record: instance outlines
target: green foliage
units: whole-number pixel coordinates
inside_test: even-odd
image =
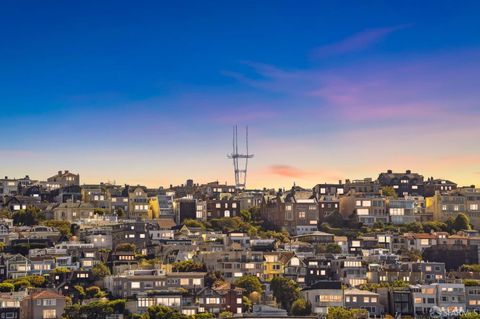
[[[480,319],[480,314],[479,314],[475,312],[468,312],[464,313],[458,318],[463,319]]]
[[[238,287],[244,289],[244,295],[247,296],[251,294],[253,292],[263,293],[263,286],[260,281],[258,277],[251,275],[246,275],[244,276],[239,278],[235,281],[234,285]]]
[[[136,246],[134,244],[128,243],[121,243],[116,246],[116,251],[129,252],[135,252],[136,250]]]
[[[54,274],[58,274],[69,273],[70,271],[70,269],[65,267],[56,267],[53,271],[52,273]]]
[[[185,219],[183,222],[184,225],[188,227],[200,228],[204,229],[206,228],[205,224],[200,221],[192,219]]]
[[[233,318],[233,313],[228,311],[224,311],[219,314],[219,318],[224,319],[228,319]]]
[[[241,210],[240,213],[240,215],[242,219],[245,222],[249,222],[247,223],[251,222],[252,217],[250,211],[246,210]]]
[[[44,221],[41,223],[45,226],[56,228],[63,236],[70,237],[72,234],[71,230],[71,226],[70,222],[66,221],[52,220],[46,220],[48,221]]]
[[[40,220],[44,220],[45,219],[45,215],[37,208],[32,206],[28,206],[25,210],[21,210],[17,212],[13,213],[13,221],[14,225],[23,226],[27,226],[38,225]]]
[[[86,293],[84,287],[80,285],[75,285],[73,290],[75,295],[77,299],[84,299],[86,297]]]
[[[64,319],[92,318],[103,319],[101,318],[106,318],[107,315],[116,314],[125,314],[125,308],[126,300],[122,299],[118,299],[111,301],[97,301],[93,302],[83,305],[78,304],[74,304],[65,308]]]
[[[106,215],[104,214],[106,213],[104,209],[100,208],[94,208],[94,214],[100,216]]]
[[[460,267],[461,272],[462,271],[469,272],[480,272],[480,264],[465,264]]]
[[[13,292],[15,290],[15,286],[13,284],[9,283],[0,283],[0,292]]]
[[[41,287],[45,287],[46,281],[45,277],[41,276],[34,275],[30,276],[26,276],[15,279],[10,279],[4,280],[4,283],[9,283],[14,285],[16,291],[22,290],[29,287],[35,287],[39,288]]]
[[[396,281],[388,282],[383,282],[379,284],[371,283],[361,284],[358,288],[361,290],[366,290],[374,292],[377,292],[378,287],[379,288],[403,288],[408,287],[409,283],[401,280],[394,280]]]
[[[219,285],[225,282],[225,281],[222,275],[222,272],[218,271],[214,271],[216,272],[208,272],[206,276],[205,277],[205,286],[208,287],[214,287]]]
[[[390,197],[397,198],[398,196],[395,190],[392,186],[385,186],[381,189],[384,196]]]
[[[471,228],[470,224],[470,220],[468,216],[467,215],[463,213],[459,213],[454,220],[453,226],[455,230],[459,231],[462,230],[470,230]]]
[[[244,312],[248,312],[252,310],[253,303],[252,302],[248,297],[244,296],[242,298],[243,310]]]
[[[211,313],[207,312],[203,313],[199,313],[193,316],[193,319],[210,319],[215,318],[215,315]]]
[[[178,310],[165,306],[160,305],[156,305],[156,306],[149,307],[146,314],[146,319],[189,319],[189,317],[185,315],[180,313]]]
[[[183,261],[177,262],[172,264],[173,271],[182,272],[205,272],[206,268],[205,264],[198,262],[197,262],[190,260],[186,260],[188,261]]]
[[[87,288],[86,287],[85,291],[87,298],[102,298],[106,296],[106,293],[101,290],[98,286],[91,286]]]
[[[369,315],[367,310],[363,309],[348,309],[340,307],[331,307],[329,308],[328,309],[328,313],[326,319],[352,319],[368,318]]]
[[[94,265],[92,269],[92,273],[94,280],[101,280],[105,278],[107,276],[111,275],[110,269],[103,263],[99,263],[95,265]]]
[[[335,228],[336,227],[340,228],[345,226],[345,221],[342,215],[338,212],[336,211],[334,212],[325,218],[325,222],[329,225]]]
[[[467,286],[480,286],[480,281],[476,280],[467,279],[463,281],[464,285]]]
[[[306,300],[302,298],[300,298],[293,302],[291,309],[291,314],[297,316],[306,316],[311,314],[311,303]]]
[[[290,241],[290,237],[288,233],[288,232],[283,231],[283,232],[269,230],[267,231],[260,231],[258,232],[258,236],[263,239],[274,239],[282,243],[287,243]]]
[[[338,254],[342,252],[342,248],[337,244],[333,243],[329,243],[327,244],[319,244],[315,246],[315,252],[318,254],[327,253]]]
[[[299,289],[298,284],[294,281],[290,279],[283,277],[274,277],[271,281],[270,287],[277,302],[281,304],[282,308],[286,309],[289,312],[293,302],[299,298]]]
[[[18,280],[13,283],[15,290],[15,291],[19,291],[23,290],[32,286],[28,280]]]

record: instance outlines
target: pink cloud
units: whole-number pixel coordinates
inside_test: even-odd
[[[411,25],[401,25],[399,26],[389,27],[368,29],[350,36],[339,42],[317,48],[313,52],[313,57],[321,58],[334,55],[347,53],[361,50],[381,40],[391,33],[405,28]]]
[[[306,176],[312,174],[310,173],[295,167],[286,165],[273,165],[268,168],[268,173],[285,177],[298,178],[302,178]]]

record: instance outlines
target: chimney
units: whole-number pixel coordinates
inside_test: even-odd
[[[388,169],[390,170],[387,170],[388,175],[389,174],[392,174],[392,170]]]
[[[69,170],[65,170],[65,174],[69,173]]]
[[[343,184],[342,183],[342,180],[339,180],[339,185]]]
[[[58,175],[62,175],[62,171],[60,171],[62,170],[58,171]]]
[[[406,174],[411,174],[411,170],[406,170]]]

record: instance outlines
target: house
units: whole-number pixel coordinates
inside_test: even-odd
[[[340,213],[344,218],[348,218],[354,214],[356,214],[359,222],[371,226],[378,222],[385,224],[389,222],[389,216],[386,207],[386,199],[384,196],[376,194],[366,194],[351,192],[340,199]]]
[[[451,181],[443,179],[435,179],[431,176],[424,184],[424,196],[429,197],[434,196],[437,192],[440,193],[446,193],[450,191],[454,190],[457,188],[457,184]]]
[[[129,218],[139,218],[144,220],[148,219],[149,205],[149,198],[145,187],[139,185],[134,187],[126,186],[126,190],[128,193],[128,214]]]
[[[437,294],[436,287],[431,285],[413,285],[409,287],[412,293],[414,311],[416,316],[428,316],[431,312],[433,307],[436,307],[437,303]]]
[[[7,277],[14,279],[32,274],[32,264],[31,260],[19,254],[18,254],[9,258],[5,261],[7,273]]]
[[[301,294],[305,299],[311,303],[312,307],[313,314],[326,315],[329,307],[344,307],[344,292],[342,288],[341,282],[337,281],[320,281],[310,286],[301,290]]]
[[[21,301],[27,296],[27,292],[25,291],[13,292],[4,292],[0,293],[0,318],[5,319],[3,318],[19,319],[21,310],[20,305]]]
[[[367,283],[367,267],[366,263],[362,260],[358,258],[354,257],[344,257],[332,260],[331,265],[332,271],[336,280],[338,280],[344,284],[354,287]]]
[[[69,221],[71,223],[78,222],[84,219],[94,218],[94,209],[95,209],[93,205],[89,203],[72,203],[61,203],[56,206],[53,210],[53,215],[55,220],[65,221]]]
[[[437,296],[437,306],[443,311],[450,311],[448,312],[457,311],[464,311],[466,308],[465,285],[456,283],[437,283],[431,285],[436,288]]]
[[[368,311],[370,316],[381,316],[384,312],[384,306],[380,303],[379,294],[372,292],[364,290],[354,289],[356,288],[351,288],[344,291],[344,307],[354,309],[364,309]]]
[[[32,290],[30,294],[21,301],[21,313],[20,319],[60,319],[66,306],[66,297],[52,290],[46,289]]]
[[[80,175],[78,174],[74,174],[70,172],[67,170],[64,171],[60,171],[55,175],[51,177],[47,178],[47,182],[52,183],[57,183],[61,186],[59,187],[75,186],[79,186],[80,184]]]
[[[411,170],[408,170],[404,173],[395,173],[390,170],[386,171],[388,172],[380,173],[378,180],[379,184],[383,187],[387,186],[393,188],[399,197],[402,197],[410,195],[417,195],[424,196],[424,177],[417,173],[412,173]]]

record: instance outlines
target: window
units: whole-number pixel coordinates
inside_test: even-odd
[[[230,211],[229,210],[225,210],[224,213],[224,217],[230,217]]]
[[[479,205],[477,204],[470,204],[470,210],[475,210],[475,211],[479,209]]]
[[[221,208],[221,203],[216,203],[215,206],[217,208]]]
[[[47,309],[43,310],[43,318],[46,319],[57,318],[56,314],[56,310],[54,309]]]
[[[46,306],[55,306],[56,304],[56,299],[44,299],[43,301],[43,305]]]
[[[305,212],[299,212],[299,218],[304,219],[306,216]]]
[[[447,211],[447,205],[442,205],[442,211]]]
[[[364,207],[371,207],[371,201],[364,201],[362,202],[363,206]]]
[[[134,289],[140,289],[140,282],[131,282],[131,288]]]

